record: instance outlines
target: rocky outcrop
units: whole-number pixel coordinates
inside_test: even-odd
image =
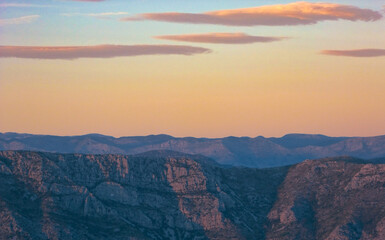
[[[259,239],[355,240],[385,239],[385,165],[381,159],[369,162],[347,157],[308,161],[289,167],[265,169],[255,169],[240,167],[224,167],[204,157],[173,152],[159,151],[130,156],[116,155],[61,154],[19,151],[0,151],[0,239]]]
[[[269,214],[270,223],[267,233],[267,239],[324,239],[331,240],[380,239],[384,234],[385,202],[384,198],[385,190],[385,164],[365,164],[360,160],[349,158],[341,158],[337,159],[327,159],[312,161],[308,160],[291,168],[279,191],[278,198]]]

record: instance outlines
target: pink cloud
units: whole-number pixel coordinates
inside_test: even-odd
[[[337,56],[357,57],[378,57],[385,56],[385,49],[356,49],[354,50],[325,50],[321,51],[321,54]]]
[[[158,39],[189,42],[210,43],[233,44],[246,44],[260,42],[268,42],[279,41],[284,39],[284,37],[274,37],[256,36],[252,36],[242,33],[207,33],[203,34],[193,34],[173,35],[169,35],[155,36],[154,38]]]
[[[376,21],[383,17],[380,12],[375,11],[368,9],[364,9],[353,6],[330,3],[320,3],[296,2],[294,3],[263,6],[250,8],[223,10],[200,13],[180,13],[176,12],[158,13],[146,13],[120,19],[124,21],[151,20],[158,21],[183,23],[202,24],[213,24],[235,26],[249,26],[264,25],[271,26],[294,25],[301,25],[314,24],[320,21],[331,20],[340,20],[340,19],[352,21]]]
[[[97,45],[95,46],[0,46],[0,58],[6,58],[10,57],[21,58],[44,59],[69,59],[67,60],[82,58],[105,58],[122,57],[146,55],[191,55],[204,53],[208,53],[211,51],[205,48],[179,45]]]

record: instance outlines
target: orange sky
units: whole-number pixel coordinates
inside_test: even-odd
[[[47,44],[46,40],[41,40],[42,44],[38,44],[40,36],[29,35],[45,23],[27,23],[30,32],[21,31],[24,25],[3,26],[0,30],[7,35],[0,37],[1,45],[8,46],[13,45],[11,40],[22,35],[32,40],[16,45],[33,46],[60,46],[73,45],[78,46],[104,44],[157,44],[186,45],[212,50],[207,53],[188,55],[157,55],[110,58],[82,58],[71,60],[51,59],[0,58],[0,132],[20,132],[44,134],[67,135],[98,133],[116,136],[157,134],[162,133],[178,136],[212,137],[235,136],[279,136],[289,133],[317,133],[335,136],[368,136],[385,134],[385,57],[359,57],[326,55],[319,53],[324,50],[373,49],[381,50],[385,48],[384,18],[374,21],[326,21],[307,26],[249,27],[201,25],[144,21],[123,22],[99,19],[88,19],[86,23],[93,24],[105,21],[123,31],[127,25],[154,26],[155,30],[147,29],[148,33],[139,32],[143,41],[127,43],[117,40],[98,42],[93,38],[90,42],[70,40],[61,41],[45,29],[53,44]],[[239,44],[215,44],[216,39],[209,39],[210,43],[193,43],[162,40],[151,38],[158,35],[197,34],[199,25],[204,33],[217,32],[246,33],[253,36],[289,37],[280,41]],[[161,34],[157,26],[167,29]],[[131,29],[127,34],[136,34]],[[208,9],[201,12],[206,12],[217,9]],[[95,34],[91,29],[89,35]]]

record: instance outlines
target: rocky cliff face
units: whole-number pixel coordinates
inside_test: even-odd
[[[285,171],[281,169],[264,170],[250,169],[225,169],[202,157],[171,153],[152,153],[135,156],[109,155],[56,154],[44,153],[4,151],[0,153],[0,236],[5,238],[28,239],[201,239],[261,239],[264,235],[264,225],[267,219],[267,214],[273,203],[277,188],[283,179]]]
[[[267,169],[227,168],[203,157],[170,152],[152,152],[133,156],[109,155],[60,154],[18,151],[2,151],[0,155],[0,239],[350,239],[383,239],[385,235],[385,188],[385,164],[365,164],[361,161],[349,158],[309,161],[290,167]]]
[[[169,150],[194,154],[200,154],[213,159],[222,164],[262,168],[269,167],[283,166],[297,163],[307,159],[313,159],[346,155],[367,159],[379,157],[385,157],[385,136],[371,137],[364,138],[330,137],[322,135],[290,134],[280,138],[270,138],[258,137],[254,138],[244,137],[230,137],[214,139],[200,138],[177,138],[166,135],[153,135],[141,137],[125,137],[117,138],[94,134],[80,136],[66,137],[8,133],[0,134],[0,150],[23,150],[68,153],[111,154],[136,154],[156,150]]]

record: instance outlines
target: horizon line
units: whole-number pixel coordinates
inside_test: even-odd
[[[116,136],[97,133],[73,134],[75,135],[45,134],[26,133],[18,132],[0,132],[0,134],[10,134],[27,135],[42,136],[65,137],[79,137],[93,135],[97,135],[105,137],[111,137],[117,139],[121,138],[140,137],[161,136],[165,136],[182,139],[184,138],[207,139],[211,139],[236,138],[264,138],[268,139],[275,138],[282,138],[291,135],[300,135],[317,136],[321,136],[333,138],[365,138],[378,137],[385,136],[385,134],[374,135],[366,136],[332,136],[319,133],[304,133],[294,132],[285,134],[278,137],[271,136],[267,137],[260,135],[254,137],[250,136],[239,136],[229,135],[222,137],[203,137],[185,136],[179,137],[181,136],[175,136],[170,134],[162,133],[143,135],[126,135]]]

